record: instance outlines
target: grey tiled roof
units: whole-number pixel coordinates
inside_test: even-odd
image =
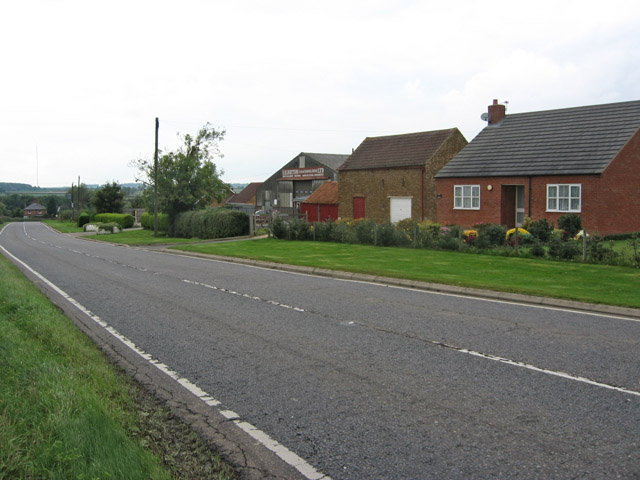
[[[367,137],[344,163],[340,169],[342,171],[367,169],[422,166],[435,154],[442,145],[457,129],[451,129],[374,137]]]
[[[25,210],[46,210],[46,207],[38,203],[33,203],[28,206],[23,209]]]
[[[316,153],[302,152],[303,155],[310,157],[317,161],[319,163],[327,166],[336,171],[344,162],[349,156],[345,154],[334,154]]]
[[[487,126],[437,174],[436,178],[453,177],[508,176],[592,174],[601,173],[625,144],[640,127],[640,101],[626,102],[508,115],[498,124]]]

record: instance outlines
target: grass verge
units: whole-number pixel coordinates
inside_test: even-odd
[[[178,422],[160,402],[116,369],[87,337],[37,290],[8,260],[0,256],[0,394],[0,479],[57,478],[92,479],[111,479],[234,478],[232,470],[219,461],[187,426]]]
[[[304,241],[286,241],[271,239],[262,239],[253,241],[218,243],[171,247],[179,250],[262,260],[274,262],[429,282],[581,301],[586,302],[640,308],[640,270],[627,267],[618,267],[546,260],[497,256],[455,252]]]
[[[83,227],[78,227],[76,222],[55,220],[56,219],[50,219],[48,220],[42,220],[42,222],[48,225],[58,231],[62,233],[74,233],[83,232]]]
[[[118,243],[130,245],[143,245],[166,244],[182,244],[198,242],[203,240],[195,238],[188,239],[182,238],[169,237],[165,234],[159,233],[159,237],[153,237],[153,230],[127,230],[119,233],[103,235],[92,236],[92,239],[113,243]]]

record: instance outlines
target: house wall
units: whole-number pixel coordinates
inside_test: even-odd
[[[353,197],[364,197],[365,209],[365,218],[372,219],[379,223],[390,222],[390,197],[411,197],[412,201],[411,210],[411,218],[417,221],[427,219],[436,220],[436,192],[435,174],[459,152],[468,143],[463,135],[456,130],[442,145],[429,161],[425,161],[425,167],[382,168],[378,169],[348,170],[338,170],[340,186],[339,191],[338,213],[341,218],[353,218]]]
[[[436,219],[439,223],[460,225],[466,227],[481,223],[505,224],[501,214],[505,197],[502,193],[504,185],[523,185],[525,195],[525,215],[535,219],[546,218],[556,226],[558,218],[564,213],[546,211],[547,183],[576,183],[582,185],[581,217],[583,226],[587,231],[595,231],[602,235],[640,231],[640,134],[636,133],[601,175],[518,177],[443,178],[436,181],[437,203]],[[480,185],[480,210],[457,210],[453,209],[454,193],[454,185]]]

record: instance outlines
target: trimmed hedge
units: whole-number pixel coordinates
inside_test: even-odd
[[[154,230],[154,214],[146,212],[142,214],[141,220],[141,224],[144,229],[150,230]],[[168,232],[170,230],[169,219],[169,214],[159,213],[158,216],[158,231]]]
[[[94,221],[102,223],[116,223],[122,227],[120,228],[129,228],[133,227],[134,223],[134,218],[131,214],[108,213],[95,214]]]
[[[90,222],[90,216],[88,213],[84,212],[83,213],[79,215],[77,223],[78,227],[84,227],[84,225]]]
[[[208,209],[185,212],[178,214],[170,231],[170,234],[177,237],[210,239],[215,238],[224,238],[248,235],[250,218],[248,214],[237,210],[232,210],[224,208],[208,208]]]

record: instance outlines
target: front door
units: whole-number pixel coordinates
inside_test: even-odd
[[[511,228],[515,227],[516,225],[520,227],[524,221],[525,213],[525,192],[524,185],[502,185],[501,190],[501,224]]]

